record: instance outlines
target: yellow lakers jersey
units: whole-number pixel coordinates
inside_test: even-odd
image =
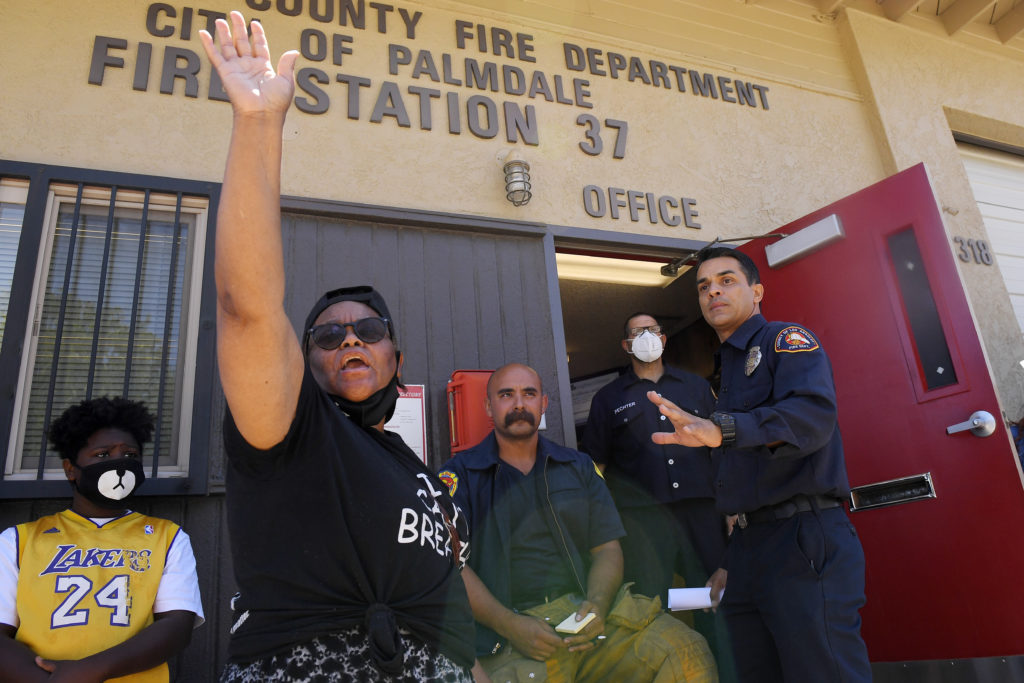
[[[46,659],[79,659],[120,644],[153,622],[153,606],[170,546],[179,528],[174,522],[132,513],[99,527],[90,520],[69,510],[17,526],[19,568],[17,607],[20,623],[15,638]],[[147,671],[111,680],[135,683],[168,682],[169,674],[166,663]]]

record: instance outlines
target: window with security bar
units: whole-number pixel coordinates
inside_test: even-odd
[[[17,395],[13,399],[10,439],[3,475],[4,482],[64,479],[59,454],[49,449],[45,427],[72,403],[99,396],[123,396],[145,402],[158,421],[152,442],[144,446],[144,464],[148,478],[188,477],[200,299],[209,197],[177,192],[90,182],[48,182],[42,207],[36,268],[25,330],[15,330],[6,324],[7,301],[14,277],[9,256],[27,236],[19,224],[33,210],[23,181],[0,180],[0,295],[6,336],[23,334]],[[3,349],[9,357],[12,345]]]

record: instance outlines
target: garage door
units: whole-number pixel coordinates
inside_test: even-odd
[[[1004,279],[1020,328],[1024,333],[1024,157],[961,143],[959,147],[975,198],[981,211],[989,238],[989,246]],[[978,249],[985,248],[979,244]]]

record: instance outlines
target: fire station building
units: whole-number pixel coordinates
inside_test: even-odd
[[[70,404],[91,396],[122,395],[145,401],[158,414],[158,431],[145,456],[148,480],[139,508],[183,524],[195,547],[207,621],[172,667],[178,680],[212,681],[226,660],[233,580],[224,514],[223,394],[216,377],[213,243],[232,110],[197,36],[233,8],[265,25],[274,61],[286,49],[298,49],[295,100],[285,128],[282,199],[288,313],[297,328],[319,293],[342,285],[371,284],[388,298],[405,360],[403,379],[410,384],[409,437],[430,466],[439,466],[468,431],[449,385],[454,372],[524,361],[540,371],[551,403],[544,422],[548,438],[574,446],[592,395],[626,362],[619,345],[623,319],[636,310],[651,311],[667,328],[667,361],[707,376],[718,340],[700,316],[689,256],[715,240],[748,252],[762,267],[766,318],[791,320],[814,329],[833,361],[853,496],[851,514],[867,553],[867,605],[861,614],[877,680],[1024,680],[1024,552],[1014,540],[1024,526],[1024,485],[1010,430],[1024,411],[1024,0],[572,0],[544,3],[521,0],[208,0],[52,2],[0,1],[0,529],[64,508],[69,492],[57,454],[47,449],[45,426]]]

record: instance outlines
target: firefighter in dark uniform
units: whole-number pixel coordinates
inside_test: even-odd
[[[726,248],[712,248],[698,258],[697,286],[702,313],[722,341],[718,356],[721,378],[716,409],[710,418],[689,414],[652,391],[648,396],[672,422],[676,432],[654,435],[655,442],[713,447],[717,509],[737,516],[724,564],[712,577],[713,595],[728,584],[720,605],[730,629],[740,680],[761,683],[777,681],[871,681],[866,647],[861,637],[859,609],[864,603],[864,553],[842,504],[850,493],[837,421],[835,391],[830,362],[814,334],[800,325],[766,321],[759,313],[764,290],[755,264],[743,253]]]
[[[637,311],[625,321],[622,347],[632,360],[624,373],[602,388],[594,395],[580,448],[591,456],[603,473],[627,533],[621,542],[625,563],[624,580],[634,582],[633,591],[650,596],[659,596],[665,606],[675,572],[683,577],[688,587],[702,587],[722,562],[726,545],[725,520],[715,507],[710,450],[704,446],[694,448],[672,444],[654,444],[650,435],[670,428],[666,419],[646,397],[647,391],[654,390],[692,414],[709,417],[715,401],[710,385],[703,378],[667,365],[661,357],[667,340],[655,316]],[[724,629],[721,638],[716,637],[716,620],[711,613],[696,612],[693,626],[706,638],[716,656],[723,681],[732,679]]]

